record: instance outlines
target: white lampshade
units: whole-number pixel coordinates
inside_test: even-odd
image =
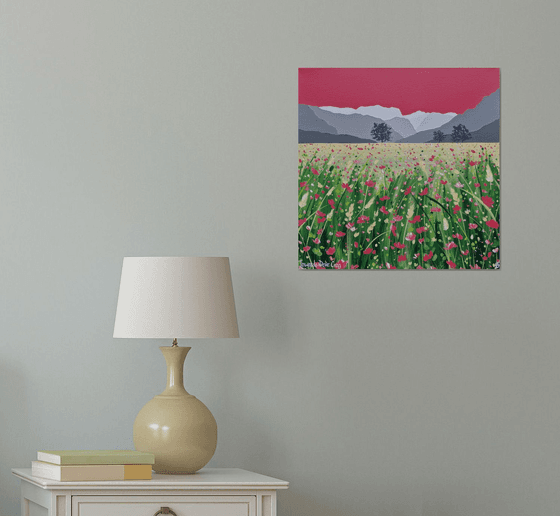
[[[159,338],[163,339],[186,338],[239,338],[229,261],[228,257],[125,257],[123,264],[114,331],[114,338]]]

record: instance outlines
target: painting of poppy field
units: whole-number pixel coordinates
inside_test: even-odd
[[[324,107],[302,104],[302,70],[337,71],[357,70],[363,75],[364,70],[375,70],[374,77],[385,76],[379,69],[300,69],[300,101],[298,163],[298,266],[306,270],[400,269],[495,270],[500,269],[500,198],[499,89],[494,89],[497,69],[466,69],[486,72],[489,84],[485,90],[472,96],[472,109],[451,100],[443,105],[438,97],[430,104],[427,97],[418,96],[410,103],[400,102],[394,91],[373,92],[375,99],[385,102],[363,107],[366,97],[355,100],[345,98],[333,106],[342,89],[337,89],[334,97],[320,96],[314,99]],[[418,106],[432,109],[420,112]]]
[[[299,262],[300,268],[367,269],[497,269],[500,263],[499,242],[500,172],[499,165],[499,144],[441,144],[436,145],[408,144],[398,146],[393,144],[300,144],[299,149],[299,169],[298,222]]]

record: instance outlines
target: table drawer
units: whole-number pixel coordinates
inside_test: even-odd
[[[207,496],[151,496],[139,495],[137,496],[72,496],[72,516],[153,516],[164,507],[168,507],[178,516],[256,516],[256,496],[223,496],[219,495]]]

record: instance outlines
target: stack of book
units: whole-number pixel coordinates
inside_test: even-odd
[[[61,450],[57,451],[37,451],[37,461],[32,461],[32,475],[53,480],[62,481],[147,480],[152,479],[152,466],[155,461],[155,456],[151,453],[127,450]]]

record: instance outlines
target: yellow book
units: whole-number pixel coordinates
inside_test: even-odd
[[[108,464],[102,465],[98,464],[82,465],[59,465],[47,463],[39,461],[32,461],[32,475],[58,481],[103,481],[126,480],[148,480],[152,478],[152,466],[148,464]]]
[[[144,465],[128,464],[124,466],[124,480],[144,480],[152,478],[152,465]]]

